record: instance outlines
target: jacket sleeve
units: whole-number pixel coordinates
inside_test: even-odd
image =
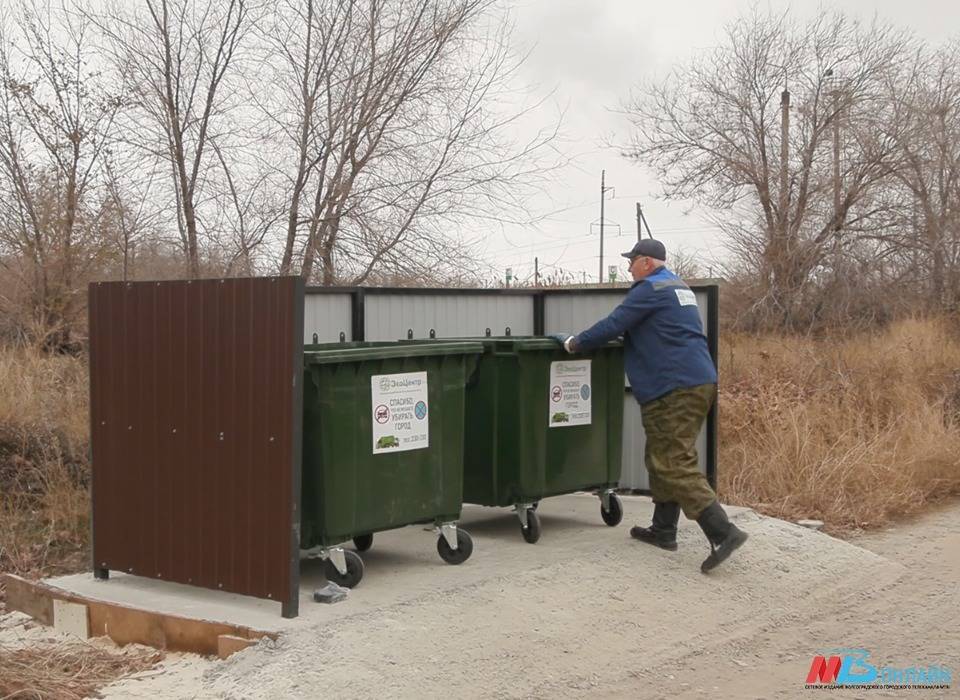
[[[653,311],[655,307],[655,293],[649,283],[643,283],[631,289],[621,304],[616,307],[609,315],[586,330],[577,335],[574,342],[578,350],[589,351],[600,347],[608,342],[621,336],[627,331],[644,321]]]

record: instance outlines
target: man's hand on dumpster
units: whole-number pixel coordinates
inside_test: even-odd
[[[576,351],[575,336],[568,333],[558,333],[556,334],[551,334],[548,336],[555,340],[569,353],[573,353]]]

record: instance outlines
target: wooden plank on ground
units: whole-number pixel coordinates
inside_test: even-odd
[[[13,574],[2,574],[7,596],[6,604],[9,609],[16,610],[28,615],[41,623],[49,626],[53,626],[53,601],[51,597],[38,590],[35,582],[29,580]]]
[[[53,600],[60,600],[86,605],[89,615],[89,632],[91,636],[107,636],[120,645],[138,643],[160,649],[218,656],[221,652],[220,637],[226,636],[255,643],[261,636],[276,639],[277,634],[238,625],[195,619],[132,607],[77,595],[41,582],[27,580],[12,574],[3,574],[3,580],[6,586],[8,607],[22,612],[47,625],[53,625]]]
[[[256,640],[247,639],[225,634],[218,637],[218,654],[219,658],[224,659],[228,658],[232,654],[242,650],[256,643]]]

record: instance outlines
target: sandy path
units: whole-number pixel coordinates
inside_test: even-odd
[[[670,554],[630,541],[625,526],[614,530],[576,528],[576,517],[595,519],[595,500],[570,497],[543,504],[545,537],[536,548],[514,543],[514,521],[486,510],[472,530],[504,540],[484,553],[488,566],[476,566],[425,591],[417,574],[396,574],[397,598],[351,609],[340,608],[360,598],[360,588],[322,625],[291,631],[278,643],[250,649],[224,662],[181,661],[147,679],[112,686],[111,697],[224,697],[231,698],[322,697],[664,697],[721,695],[725,697],[794,697],[805,692],[802,686],[813,654],[819,649],[852,646],[870,649],[876,662],[900,666],[938,663],[960,671],[960,592],[960,506],[912,524],[859,539],[855,545],[746,511],[735,518],[752,536],[743,553],[709,578],[698,572],[706,547],[695,525],[687,522],[681,530],[681,552]],[[648,519],[650,504],[644,499],[627,500],[628,521]]]
[[[637,674],[640,685],[611,683],[604,688],[609,697],[663,697],[697,695],[691,688],[720,688],[725,697],[752,698],[792,698],[804,693],[803,682],[810,667],[811,657],[819,649],[859,647],[870,651],[873,664],[900,667],[940,665],[951,669],[954,686],[949,690],[889,690],[831,691],[830,697],[960,697],[960,506],[954,505],[907,524],[855,538],[852,543],[888,560],[880,575],[840,582],[841,572],[823,583],[818,592],[821,605],[800,604],[792,615],[776,620],[762,620],[753,633],[711,653],[691,652],[674,657],[668,679],[647,669]],[[892,582],[889,575],[899,569],[902,574]],[[642,686],[657,692],[638,693]]]

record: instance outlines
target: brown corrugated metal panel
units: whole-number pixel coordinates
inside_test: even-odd
[[[281,601],[285,617],[297,614],[302,393],[303,281],[292,276],[271,278],[90,284],[89,296],[92,466],[93,470],[93,550],[95,574],[102,577],[112,570]]]

